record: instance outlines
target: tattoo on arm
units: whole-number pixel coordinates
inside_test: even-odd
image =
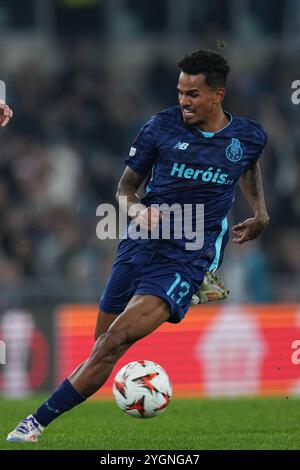
[[[121,195],[127,195],[131,193],[135,193],[140,185],[144,178],[139,174],[132,170],[128,167],[127,166],[119,182],[118,187],[118,193]]]
[[[253,211],[256,216],[267,216],[267,208],[266,210],[264,195],[262,179],[259,163],[257,161],[255,164],[247,168],[241,177],[239,182],[241,190]]]
[[[139,187],[144,179],[145,178],[128,167],[127,166],[119,182],[117,191],[116,198],[122,208],[128,213],[129,208],[135,204],[140,204],[140,197],[136,193]],[[127,205],[125,206],[122,197],[120,200],[120,196],[127,197]]]

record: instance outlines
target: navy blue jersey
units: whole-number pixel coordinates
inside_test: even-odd
[[[125,163],[134,171],[145,177],[145,195],[141,200],[146,206],[167,204],[168,206],[191,207],[190,217],[193,222],[198,204],[204,204],[204,242],[200,249],[187,249],[186,237],[176,238],[175,223],[169,238],[159,237],[155,239],[133,239],[129,236],[131,228],[136,229],[135,225],[131,226],[119,244],[117,256],[114,262],[112,271],[101,299],[100,308],[105,312],[119,314],[123,312],[133,295],[153,295],[164,299],[170,309],[170,322],[180,322],[189,308],[193,293],[201,286],[206,271],[213,271],[220,266],[228,237],[228,227],[227,216],[233,204],[237,183],[244,170],[252,164],[260,157],[267,139],[264,129],[257,123],[246,119],[229,115],[229,124],[217,133],[207,133],[184,123],[179,105],[158,113],[148,121],[142,129],[133,143]]]
[[[228,231],[227,216],[233,204],[238,180],[248,166],[256,162],[262,153],[267,140],[266,131],[257,123],[248,119],[227,114],[229,121],[225,127],[216,133],[203,132],[198,128],[185,124],[182,117],[180,106],[174,106],[163,111],[152,117],[143,127],[134,141],[125,162],[132,170],[145,177],[145,195],[141,202],[146,205],[166,203],[170,205],[175,204],[204,204],[204,247],[200,253],[207,253],[210,248],[216,252],[217,244],[221,246],[225,239]],[[150,246],[170,257],[174,258],[182,256],[182,250],[189,259],[198,260],[200,255],[199,250],[193,251],[184,250],[185,240],[175,240],[171,233],[171,240],[151,241]],[[216,258],[211,261],[210,268],[217,268],[220,260]],[[138,243],[148,243],[141,239]]]

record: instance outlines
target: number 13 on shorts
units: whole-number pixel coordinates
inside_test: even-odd
[[[191,287],[189,283],[180,279],[182,279],[180,274],[176,272],[175,275],[175,279],[171,286],[170,287],[167,292],[167,295],[171,297],[178,305],[182,300],[189,292]]]

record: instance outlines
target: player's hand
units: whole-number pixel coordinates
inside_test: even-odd
[[[157,225],[161,219],[162,215],[160,211],[156,208],[152,207],[145,207],[140,210],[139,210],[136,215],[133,219],[137,225],[139,225],[141,229],[146,230],[154,230]]]
[[[134,219],[137,224],[140,225],[141,229],[146,230],[154,230],[157,225],[162,217],[161,212],[156,208],[151,207],[147,207],[139,213],[137,217]]]
[[[2,102],[0,102],[0,125],[1,127],[5,127],[8,123],[10,119],[11,119],[13,115],[13,111],[9,108],[9,106]]]
[[[241,223],[235,225],[232,229],[236,236],[233,240],[236,243],[241,244],[248,241],[255,239],[262,233],[269,223],[269,219],[268,215],[263,217],[258,217],[250,218]]]

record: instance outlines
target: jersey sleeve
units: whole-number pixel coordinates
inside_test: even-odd
[[[148,174],[152,167],[155,161],[157,155],[156,144],[156,139],[155,118],[151,118],[142,128],[133,142],[131,147],[129,151],[129,155],[124,159],[124,163],[128,166],[134,171],[144,176]]]

